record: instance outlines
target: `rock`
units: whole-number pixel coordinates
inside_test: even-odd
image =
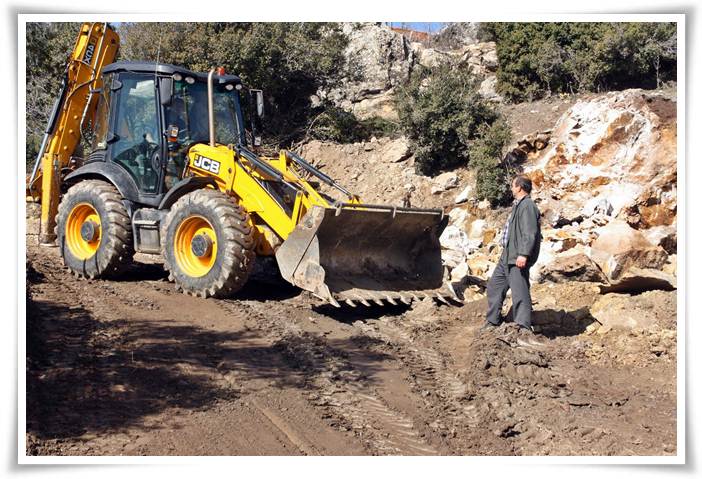
[[[613,212],[613,207],[609,201],[605,198],[598,197],[594,197],[586,203],[582,210],[582,216],[588,218],[593,216],[596,214],[601,214],[607,216],[611,216]]]
[[[386,161],[396,163],[403,161],[410,157],[412,153],[407,138],[400,138],[391,141],[381,148],[380,154],[383,161]]]
[[[483,80],[479,86],[478,93],[486,99],[491,101],[500,102],[503,100],[503,97],[497,93],[497,80],[496,76],[489,76]]]
[[[420,45],[412,44],[413,48],[418,57],[418,63],[422,66],[431,69],[445,62],[451,61],[452,57],[450,53],[437,50],[430,48],[425,48]]]
[[[537,194],[546,200],[554,200],[550,208],[545,208],[544,217],[547,222],[569,224],[574,218],[574,208],[585,218],[599,215],[620,219],[640,230],[662,225],[671,226],[675,223],[677,208],[677,143],[676,104],[659,94],[636,90],[625,90],[578,101],[564,113],[554,128],[547,148],[533,163],[525,165],[524,172],[532,179],[538,179]],[[551,218],[554,212],[561,211],[561,218]]]
[[[388,90],[388,91],[377,94],[368,98],[364,98],[351,104],[349,109],[358,119],[363,120],[376,117],[391,121],[398,121],[398,115],[395,107],[394,90]]]
[[[535,328],[545,333],[551,333],[555,335],[578,334],[585,332],[595,321],[590,314],[589,308],[600,296],[598,284],[583,282],[571,281],[563,283],[546,283],[533,285],[531,294],[533,304],[532,323]]]
[[[651,291],[638,295],[632,296],[627,294],[609,293],[602,296],[590,307],[590,314],[605,328],[610,328],[614,330],[626,330],[641,329],[648,330],[657,325],[666,325],[675,324],[676,312],[676,292]]]
[[[459,183],[459,179],[456,173],[452,172],[447,172],[439,175],[433,179],[432,183],[433,185],[431,190],[432,194],[437,194],[456,187]]]
[[[342,28],[349,41],[343,53],[348,63],[355,65],[354,71],[334,88],[318,91],[317,96],[347,111],[351,111],[362,119],[374,116],[390,119],[397,119],[393,96],[393,88],[407,80],[416,61],[414,50],[410,46],[410,42],[401,34],[384,25],[370,23],[343,23]]]
[[[486,228],[483,233],[482,242],[483,245],[490,245],[495,239],[497,235],[497,231],[493,228]]]
[[[669,254],[676,254],[677,250],[677,228],[673,226],[660,225],[646,230],[642,230],[642,232],[649,242],[655,246],[660,246]]]
[[[471,240],[478,240],[482,243],[483,237],[487,229],[487,224],[485,220],[481,219],[477,219],[471,223],[469,232],[468,233],[468,238]]]
[[[617,292],[624,292],[633,294],[653,290],[664,290],[669,291],[677,288],[677,284],[675,276],[669,273],[659,270],[634,268],[630,268],[615,281],[608,285],[601,287],[602,293]]]
[[[591,282],[606,283],[607,279],[600,269],[592,261],[589,257],[582,253],[577,253],[572,255],[566,255],[556,256],[552,262],[551,262],[541,270],[541,279],[557,283],[561,282],[572,281]]]
[[[484,279],[489,279],[491,276],[496,266],[496,263],[492,262],[485,256],[481,254],[474,254],[469,256],[468,255],[467,264],[468,268],[471,275]]]
[[[464,243],[467,241],[467,235],[461,229],[454,225],[448,225],[441,234],[440,239],[440,243],[442,248],[444,249],[461,251]]]
[[[478,22],[451,22],[435,35],[434,42],[446,48],[456,48],[477,43],[479,24]]]
[[[668,259],[665,265],[663,266],[662,271],[671,275],[676,276],[677,274],[677,255],[675,254],[671,254],[673,255],[669,255]]]
[[[463,262],[451,270],[451,283],[460,283],[469,276],[470,271],[467,263]]]
[[[471,196],[473,189],[472,185],[468,185],[456,196],[455,200],[455,204],[458,204],[466,202]]]
[[[485,199],[481,201],[477,204],[478,209],[483,210],[489,209],[491,206],[490,201],[486,199]]]
[[[442,261],[444,265],[450,268],[454,268],[458,267],[461,263],[465,261],[466,257],[465,253],[463,251],[455,250],[445,249],[441,251]]]
[[[450,211],[448,215],[450,224],[455,226],[464,231],[465,231],[467,223],[468,223],[471,217],[469,213],[466,209],[462,208],[455,208]]]
[[[668,256],[664,249],[659,246],[652,245],[641,232],[630,227],[625,221],[615,220],[597,230],[598,238],[592,243],[589,256],[605,274],[610,282],[615,281],[631,267],[660,269],[666,262]]]

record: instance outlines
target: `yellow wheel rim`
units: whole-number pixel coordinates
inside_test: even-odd
[[[217,245],[216,234],[211,224],[204,218],[200,216],[191,216],[184,220],[178,227],[175,234],[174,247],[175,259],[179,268],[186,274],[191,277],[201,277],[205,275],[210,271],[214,264],[217,256]],[[198,241],[205,237],[209,239],[209,247],[199,251],[200,255],[193,251],[193,240]]]
[[[93,206],[87,203],[80,203],[73,208],[68,216],[66,225],[65,238],[66,243],[71,253],[77,258],[81,260],[85,260],[94,256],[99,248],[101,237],[101,223],[99,215]],[[92,234],[88,235],[80,230],[85,226],[89,227]]]

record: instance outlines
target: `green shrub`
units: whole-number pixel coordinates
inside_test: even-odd
[[[586,22],[516,23],[482,23],[479,30],[479,39],[496,41],[499,64],[497,72],[498,90],[508,101],[528,101],[552,93],[570,93],[615,90],[634,87],[653,88],[660,86],[663,81],[675,80],[677,55],[676,50],[677,32],[675,23],[604,23]]]
[[[407,84],[399,90],[396,99],[401,128],[410,141],[415,155],[416,167],[419,173],[431,175],[450,168],[470,163],[470,143],[479,136],[479,127],[484,124],[492,124],[499,116],[495,109],[478,93],[478,84],[476,78],[466,69],[443,63],[432,70],[423,69],[415,71]]]
[[[484,198],[489,200],[493,206],[508,204],[511,198],[509,181],[514,172],[502,163],[503,152],[511,138],[511,128],[501,119],[490,125],[482,125],[479,129],[479,138],[472,142],[470,149],[471,166],[476,170],[476,194],[478,198]]]
[[[312,121],[308,130],[307,137],[325,141],[332,141],[340,143],[350,143],[368,140],[374,136],[379,137],[395,137],[399,135],[399,124],[379,117],[372,117],[361,121],[352,113],[331,105],[325,105],[322,110]]]

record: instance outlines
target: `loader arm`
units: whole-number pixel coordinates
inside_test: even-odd
[[[256,252],[260,255],[275,255],[282,277],[288,281],[337,306],[343,301],[350,305],[388,302],[394,304],[429,297],[457,299],[445,276],[438,239],[448,220],[440,210],[365,204],[357,197],[293,152],[281,151],[277,158],[260,158],[242,145],[226,147],[200,144],[192,147],[187,175],[215,176],[217,188],[230,194],[251,214],[258,235]],[[347,201],[330,201],[303,178],[303,172],[309,173],[344,195]]]
[[[72,167],[71,159],[80,141],[84,121],[94,118],[97,102],[96,91],[102,87],[101,72],[104,66],[114,61],[119,45],[119,36],[108,23],[83,23],[76,41],[67,63],[60,94],[53,108],[32,173],[27,180],[27,195],[36,201],[41,200],[40,244],[52,244],[55,240],[54,230],[62,179],[62,172]]]

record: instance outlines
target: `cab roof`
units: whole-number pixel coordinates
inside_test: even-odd
[[[170,64],[150,62],[119,61],[105,66],[102,71],[104,73],[127,72],[156,74],[170,76],[179,73],[185,77],[189,76],[194,78],[198,81],[207,81],[208,73],[195,72],[182,67]],[[219,83],[242,83],[240,77],[236,75],[219,75],[215,74],[214,79]]]

